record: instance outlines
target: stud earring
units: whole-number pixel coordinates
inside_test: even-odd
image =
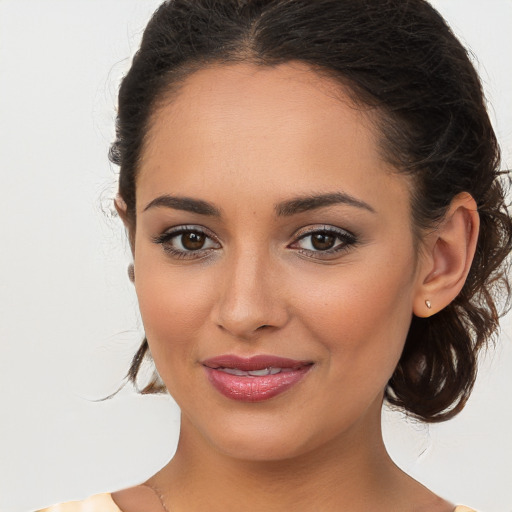
[[[129,280],[133,283],[134,283],[135,275],[134,269],[134,265],[133,264],[129,264],[128,267],[128,271],[127,269]]]
[[[426,307],[429,309],[433,308],[432,307],[431,302],[429,300],[425,300]]]

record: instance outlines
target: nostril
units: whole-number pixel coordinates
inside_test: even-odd
[[[270,327],[269,325],[265,324],[260,326],[255,330],[262,330],[263,328]]]

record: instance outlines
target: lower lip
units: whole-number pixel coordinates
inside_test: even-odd
[[[310,369],[312,365],[310,365],[291,371],[282,372],[274,375],[258,376],[238,376],[226,373],[216,369],[205,367],[209,381],[219,392],[228,398],[239,401],[248,402],[258,402],[267,400],[276,396],[287,390],[299,382],[306,374]]]

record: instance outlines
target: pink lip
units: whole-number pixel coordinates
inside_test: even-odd
[[[210,382],[219,392],[228,398],[235,400],[247,402],[257,402],[266,400],[279,395],[299,382],[313,366],[312,361],[300,361],[268,355],[260,355],[249,358],[243,358],[232,355],[222,355],[202,362]],[[232,369],[244,371],[255,371],[270,368],[280,368],[286,370],[279,373],[260,376],[245,376],[235,375],[224,372],[222,368]]]

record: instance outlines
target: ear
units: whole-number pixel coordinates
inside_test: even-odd
[[[128,236],[132,254],[134,253],[134,230],[133,221],[129,217],[127,213],[127,204],[118,192],[114,200],[114,204],[115,208],[125,227],[127,231]]]
[[[470,269],[476,249],[480,225],[476,202],[469,193],[464,192],[459,194],[453,199],[443,220],[433,232],[428,234],[423,243],[423,252],[420,258],[418,280],[418,284],[414,298],[413,311],[416,316],[423,317],[428,317],[441,310],[452,302],[462,289]]]
[[[127,227],[128,229],[127,209],[127,205],[122,196],[118,193],[115,198],[114,201],[114,205],[117,212],[119,216],[122,220],[126,228]]]

